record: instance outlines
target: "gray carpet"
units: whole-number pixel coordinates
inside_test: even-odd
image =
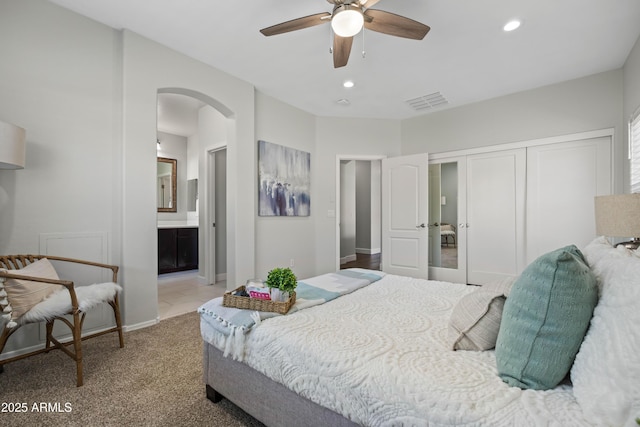
[[[263,426],[227,400],[215,404],[206,399],[202,375],[202,341],[199,331],[199,319],[195,312],[161,321],[158,325],[125,334],[125,348],[119,349],[116,334],[109,334],[83,342],[84,386],[76,387],[75,362],[58,350],[28,358],[5,365],[4,373],[0,374],[0,424],[10,426],[129,426]],[[27,413],[7,412],[16,409],[13,404],[27,404]],[[42,402],[53,412],[39,412],[33,407],[39,408]]]

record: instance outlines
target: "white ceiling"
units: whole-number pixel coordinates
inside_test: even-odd
[[[312,14],[331,11],[332,7],[326,0],[266,0],[246,2],[211,0],[49,0],[55,3],[118,29],[126,28],[253,84],[259,91],[318,116],[404,119],[424,114],[429,111],[415,111],[406,104],[406,100],[439,92],[449,103],[436,109],[450,108],[596,73],[621,68],[640,33],[640,1],[636,0],[412,0],[383,0],[373,7],[406,16],[429,25],[432,29],[423,41],[407,40],[366,30],[364,37],[366,57],[362,58],[362,36],[356,36],[348,66],[334,70],[329,49],[331,42],[330,25],[324,25],[266,38],[259,29],[285,21]],[[508,20],[518,17],[524,22],[521,28],[511,33],[503,32],[502,27]],[[357,85],[350,89],[342,88],[342,82],[352,78]],[[351,102],[346,106],[335,102],[344,98]]]

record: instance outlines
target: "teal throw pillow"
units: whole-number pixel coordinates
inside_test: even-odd
[[[569,372],[589,325],[598,297],[596,278],[586,263],[582,254],[574,244],[543,255],[529,265],[514,284],[504,306],[495,352],[499,376],[506,384],[524,389],[551,389],[558,385]]]

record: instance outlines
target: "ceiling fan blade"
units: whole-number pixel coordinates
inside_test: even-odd
[[[385,11],[367,9],[364,14],[372,20],[365,19],[364,25],[366,29],[394,36],[418,40],[423,39],[429,31],[430,27],[417,21]]]
[[[333,46],[333,52],[334,68],[342,67],[347,65],[353,41],[353,37],[341,37],[337,35],[334,35]]]
[[[270,36],[284,33],[298,30],[330,22],[330,19],[325,19],[331,17],[331,13],[326,12],[316,14],[288,21],[265,28],[260,30],[261,33],[266,36]]]

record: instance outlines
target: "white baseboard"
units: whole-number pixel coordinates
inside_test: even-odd
[[[161,318],[157,317],[156,319],[144,322],[141,322],[133,325],[129,325],[123,326],[123,331],[125,332],[129,332],[134,330],[141,329],[148,327],[153,326],[159,323]]]
[[[45,345],[42,341],[41,343],[7,352],[0,355],[0,360],[3,360],[30,353],[37,350],[43,349]],[[110,329],[115,325],[115,321],[113,325],[106,327],[98,329],[94,329],[83,331],[83,336],[85,336],[101,332]],[[70,341],[73,335],[69,334],[60,335],[56,336],[59,341],[63,343]],[[125,332],[129,329],[125,326],[123,326],[123,332]],[[153,322],[154,325],[158,322]]]
[[[227,279],[227,273],[222,273],[220,274],[216,274],[215,281],[216,279],[216,283],[222,281],[226,281]]]
[[[340,264],[344,264],[348,262],[356,261],[357,259],[356,253],[351,255],[349,255],[340,258]]]
[[[45,347],[45,343],[40,343],[35,345],[19,349],[4,353],[0,356],[0,360],[3,360],[19,356],[30,353],[34,351],[39,350]],[[64,342],[66,337],[56,337],[62,342]]]
[[[356,253],[373,255],[371,254],[377,254],[381,252],[381,248],[356,248]]]

